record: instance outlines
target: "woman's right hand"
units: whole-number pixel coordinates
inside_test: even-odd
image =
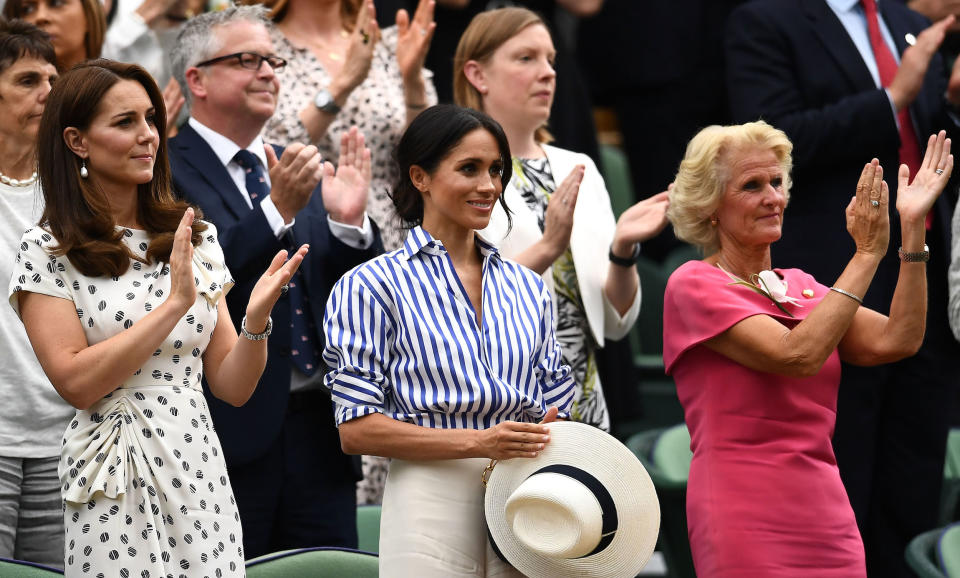
[[[506,421],[484,430],[478,430],[479,442],[478,453],[483,457],[500,460],[522,457],[531,458],[536,457],[549,441],[549,429],[546,425],[511,421]]]
[[[354,31],[351,35],[343,66],[337,77],[333,80],[331,92],[336,98],[339,94],[344,94],[343,99],[363,82],[366,78],[370,69],[375,47],[380,37],[380,32],[375,17],[375,10],[372,0],[364,0],[359,11]]]
[[[196,282],[193,273],[193,265],[192,224],[194,220],[194,209],[191,207],[186,210],[176,231],[169,261],[171,285],[167,302],[185,314],[196,301],[197,295]]]
[[[569,246],[573,224],[575,207],[585,170],[585,165],[576,165],[570,173],[560,184],[551,196],[544,219],[543,242],[550,247],[554,260],[560,256]]]
[[[855,197],[851,199],[846,209],[847,230],[856,244],[857,252],[877,257],[883,257],[886,253],[889,243],[889,188],[883,180],[883,170],[879,163],[878,159],[874,159],[864,167],[857,185]]]

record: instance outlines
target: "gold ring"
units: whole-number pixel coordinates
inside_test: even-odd
[[[366,31],[361,29],[360,32],[362,39],[362,43],[366,45],[367,44],[368,44],[370,39],[370,35]]]

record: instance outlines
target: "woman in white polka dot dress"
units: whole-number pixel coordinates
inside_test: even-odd
[[[235,333],[223,296],[233,284],[212,224],[194,220],[194,211],[170,193],[162,95],[149,75],[141,67],[101,60],[89,62],[65,74],[51,91],[41,123],[38,148],[39,170],[47,205],[40,224],[24,233],[9,290],[11,303],[21,316],[42,367],[62,397],[79,410],[65,432],[60,464],[66,533],[65,567],[67,576],[137,577],[196,576],[241,576],[244,572],[241,528],[220,446],[202,393],[201,379],[204,374],[214,395],[238,406],[251,396],[265,363],[270,310],[307,250],[304,246],[285,264],[285,252],[280,251],[250,297],[242,338]]]

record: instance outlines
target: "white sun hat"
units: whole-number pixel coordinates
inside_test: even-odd
[[[554,578],[566,576],[581,578],[632,578],[642,569],[654,551],[660,524],[660,507],[652,481],[643,466],[630,450],[609,434],[586,424],[565,421],[550,423],[550,440],[537,458],[517,458],[498,462],[487,478],[485,514],[493,549],[518,570],[530,578]]]

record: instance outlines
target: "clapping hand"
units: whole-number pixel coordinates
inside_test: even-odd
[[[324,162],[322,194],[324,206],[332,219],[337,222],[361,227],[368,196],[371,179],[371,151],[365,146],[363,134],[354,126],[341,135],[339,164],[335,172],[332,163]]]
[[[375,18],[375,10],[372,0],[364,0],[360,7],[354,31],[351,35],[343,66],[337,78],[331,83],[338,88],[330,90],[336,95],[342,87],[348,95],[366,79],[371,66],[375,46],[380,37],[380,31]]]
[[[405,84],[415,82],[419,79],[430,45],[436,26],[434,19],[435,0],[419,0],[412,22],[406,10],[401,8],[397,13],[396,22],[398,37],[396,55],[399,68]]]
[[[543,242],[550,248],[553,256],[551,262],[560,256],[569,246],[574,217],[574,212],[579,194],[579,190],[585,171],[584,165],[576,165],[551,195],[544,218]]]
[[[670,184],[667,190],[634,204],[621,215],[617,222],[614,243],[615,248],[620,247],[632,247],[637,243],[648,240],[664,229],[667,223],[666,211],[669,205],[668,195],[674,184]],[[619,255],[628,255],[629,251],[615,252]]]
[[[885,255],[889,244],[889,192],[887,184],[883,180],[883,169],[875,158],[864,166],[856,190],[856,195],[851,200],[846,209],[847,230],[855,242],[858,252],[878,257]]]
[[[167,138],[171,138],[177,135],[177,126],[176,122],[182,108],[185,103],[185,98],[176,79],[172,77],[163,90],[162,94],[166,110],[167,128]]]
[[[259,279],[251,292],[246,311],[247,325],[255,333],[261,332],[266,326],[271,311],[277,300],[283,292],[283,288],[290,280],[301,264],[309,249],[309,245],[302,245],[291,258],[287,260],[287,251],[281,250],[275,255],[267,269]]]
[[[901,165],[899,172],[896,207],[903,222],[922,222],[949,180],[953,166],[953,156],[950,152],[951,141],[943,130],[938,133],[929,137],[925,154],[920,168],[910,183],[910,171],[906,164]]]
[[[271,187],[270,197],[286,223],[290,222],[300,210],[304,208],[309,201],[313,191],[323,177],[323,170],[321,156],[316,147],[312,145],[305,146],[300,143],[293,143],[284,150],[282,158],[278,160],[272,146],[266,144],[265,149],[268,165]]]
[[[194,209],[191,207],[186,210],[176,231],[169,260],[171,285],[167,302],[172,304],[184,314],[196,303],[197,294],[196,283],[193,273],[193,264],[192,226],[195,216]]]

